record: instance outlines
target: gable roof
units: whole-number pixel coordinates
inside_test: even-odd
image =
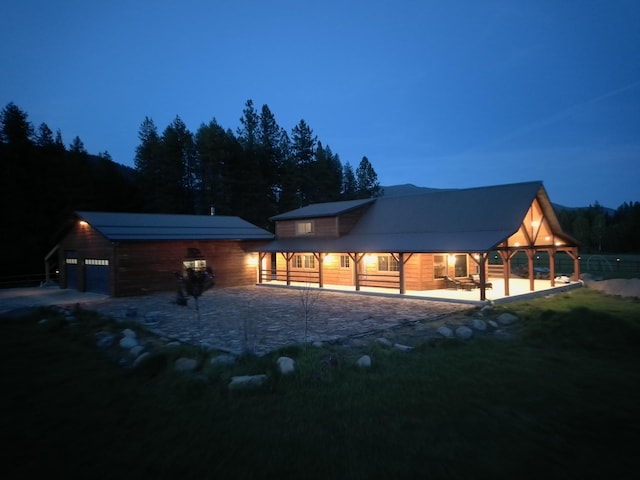
[[[561,229],[541,181],[464,189],[442,190],[433,190],[418,194],[376,198],[349,233],[337,238],[288,238],[278,239],[262,247],[261,251],[372,252],[481,252],[490,251],[518,231],[527,212],[535,198],[539,200],[546,218],[555,234],[568,238]],[[316,206],[318,212],[323,209]]]
[[[109,240],[118,241],[156,241],[179,240],[269,240],[275,237],[271,233],[235,216],[184,215],[176,214],[157,214],[98,212],[79,211],[75,214],[81,219],[85,221]]]

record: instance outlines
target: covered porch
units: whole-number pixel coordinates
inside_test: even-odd
[[[289,282],[278,280],[266,280],[257,285],[268,287],[302,289],[314,288],[313,289],[368,295],[388,296],[460,303],[467,303],[471,305],[483,305],[488,302],[496,304],[521,300],[554,294],[582,287],[582,282],[573,280],[568,283],[561,283],[555,282],[554,286],[549,279],[535,279],[532,291],[529,279],[517,278],[509,278],[509,294],[505,294],[505,286],[504,279],[488,277],[488,282],[492,282],[493,288],[486,290],[486,300],[479,300],[478,289],[470,290],[459,289],[455,290],[449,289],[419,290],[407,290],[404,294],[400,294],[396,288],[373,287],[362,286],[357,292],[352,286],[325,284],[321,288],[317,284],[298,281]]]

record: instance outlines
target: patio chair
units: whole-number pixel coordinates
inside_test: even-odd
[[[479,274],[472,274],[471,277],[476,287],[480,288],[480,278]],[[492,283],[490,282],[485,282],[485,288],[488,289],[492,289]]]

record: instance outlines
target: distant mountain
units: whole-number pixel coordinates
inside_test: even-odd
[[[388,197],[397,196],[412,195],[436,191],[453,190],[451,189],[440,189],[436,188],[422,187],[411,184],[402,184],[398,185],[382,186],[383,196]],[[581,207],[568,207],[554,203],[551,204],[556,211],[561,210],[577,210],[589,208],[589,206]],[[602,206],[603,209],[608,215],[613,216],[616,210]]]
[[[385,197],[398,196],[412,195],[442,190],[449,190],[447,189],[441,189],[425,187],[421,187],[411,184],[403,184],[401,185],[382,186],[381,188]]]

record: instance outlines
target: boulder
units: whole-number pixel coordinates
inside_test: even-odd
[[[367,368],[371,367],[371,357],[368,355],[363,355],[357,360],[356,364],[358,367]]]
[[[214,365],[230,365],[235,363],[237,359],[234,355],[228,354],[222,354],[214,357],[210,360],[210,363]]]
[[[391,341],[386,338],[382,337],[376,339],[376,343],[377,343],[385,347],[389,347],[389,349],[392,345]]]
[[[279,370],[282,375],[287,375],[293,373],[295,370],[295,362],[292,358],[288,357],[279,357],[277,360],[277,365],[278,363]]]
[[[457,328],[456,327],[455,334],[456,337],[461,339],[466,340],[472,337],[473,336],[473,332],[470,327],[465,326],[461,326]]]
[[[179,371],[191,371],[195,370],[198,364],[197,360],[184,357],[182,357],[177,359],[174,363],[174,368]]]
[[[410,346],[397,343],[392,347],[402,352],[408,352],[414,349]]]
[[[475,318],[473,319],[472,319],[468,322],[468,326],[472,329],[478,331],[485,331],[487,328],[487,323],[483,320]]]
[[[454,336],[453,330],[450,328],[445,326],[441,326],[437,329],[437,333],[441,335],[446,338],[450,338]]]
[[[510,313],[504,313],[499,316],[496,319],[499,324],[504,326],[512,324],[518,320],[518,317]]]

